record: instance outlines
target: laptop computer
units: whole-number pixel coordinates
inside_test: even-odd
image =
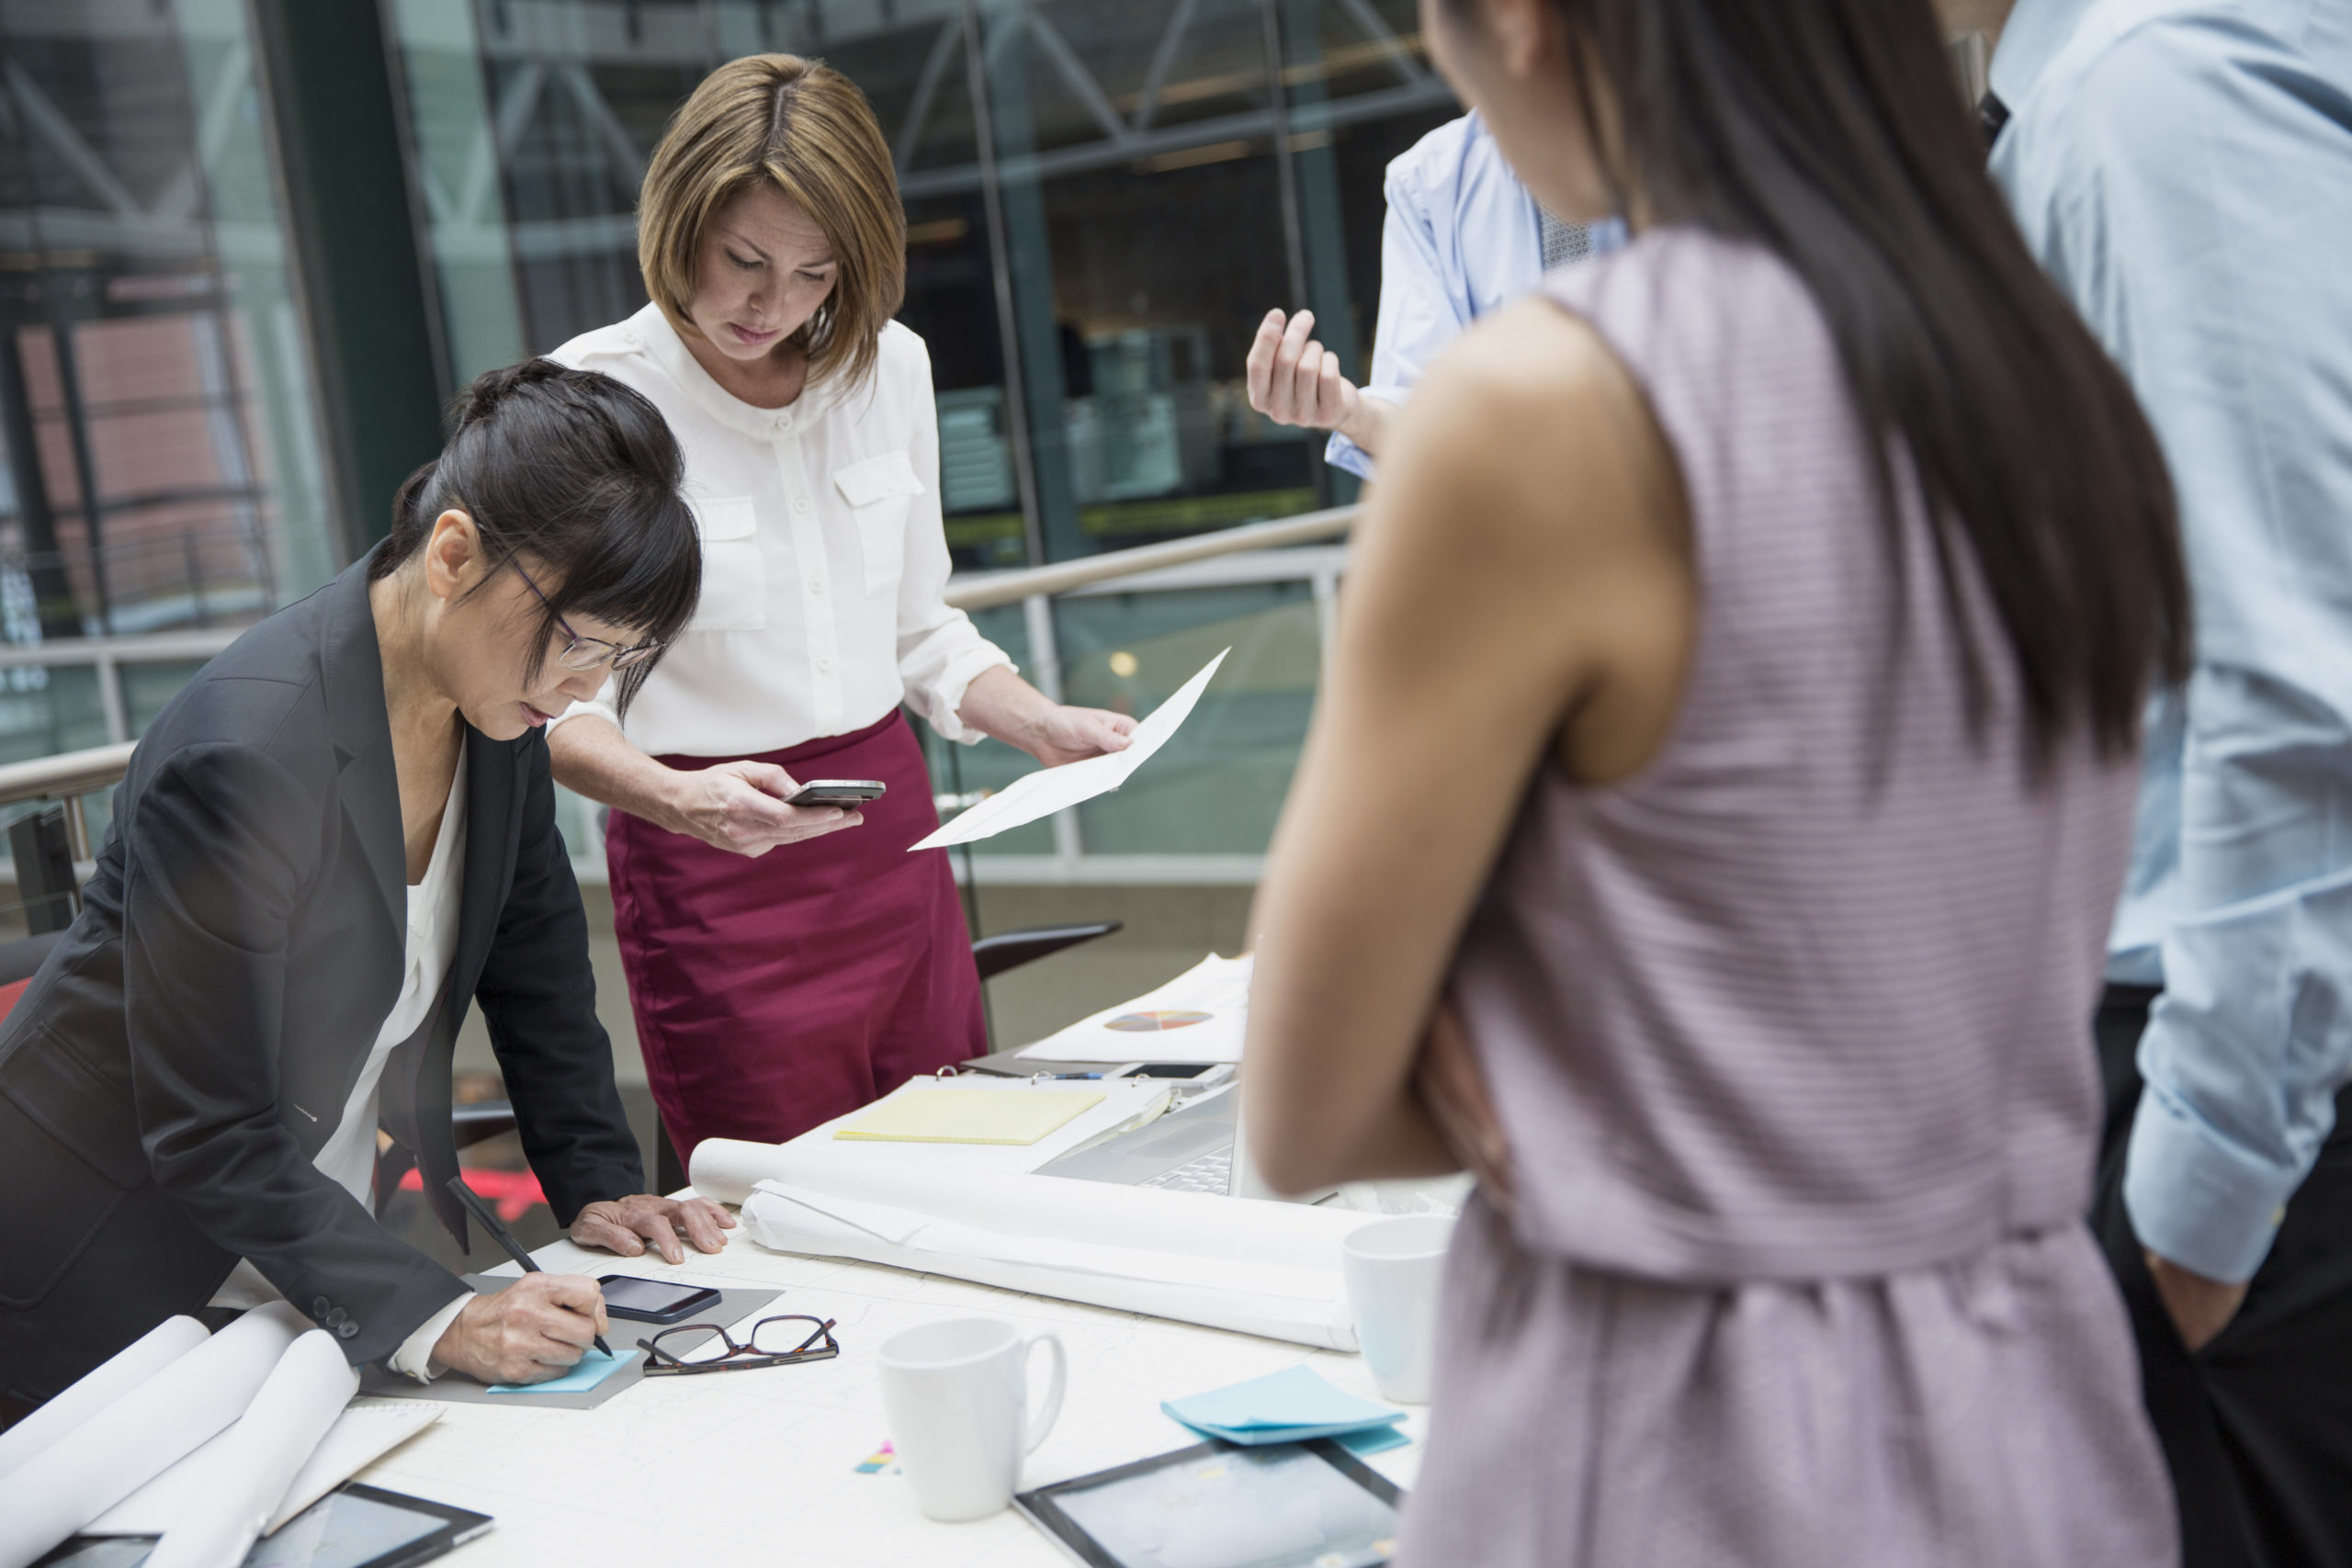
[[[1279,1197],[1256,1178],[1248,1162],[1238,1133],[1238,1085],[1229,1083],[1208,1091],[1143,1127],[1095,1145],[1060,1156],[1040,1168],[1039,1174],[1174,1190],[1269,1199]],[[1317,1203],[1338,1190],[1327,1189],[1292,1201]]]

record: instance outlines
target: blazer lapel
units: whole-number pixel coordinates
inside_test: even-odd
[[[393,930],[404,935],[406,929],[406,861],[397,777],[384,694],[382,669],[368,589],[368,571],[372,554],[342,573],[330,588],[334,604],[322,653],[323,687],[338,769],[341,805],[372,871]]]

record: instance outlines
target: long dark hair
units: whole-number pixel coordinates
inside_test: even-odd
[[[525,680],[537,679],[560,616],[589,614],[667,645],[689,620],[699,595],[701,555],[694,522],[681,494],[684,456],[662,415],[641,394],[608,377],[540,358],[485,373],[471,383],[454,406],[452,432],[440,457],[412,473],[394,498],[391,534],[370,567],[371,581],[390,575],[422,548],[440,513],[454,507],[468,513],[495,565],[526,556],[548,602]],[[619,673],[618,698],[623,711],[659,660],[658,655]]]
[[[1964,637],[1969,721],[1981,731],[1989,701],[1953,553],[1966,548],[2016,655],[2031,750],[2040,754],[2085,719],[2108,753],[2134,745],[2148,678],[2184,679],[2189,662],[2191,614],[2174,495],[2159,446],[2126,382],[2029,254],[1985,173],[1982,136],[1961,99],[1926,0],[1553,0],[1564,20],[1592,141],[1620,195],[1637,191],[1654,222],[1690,224],[1771,249],[1795,271],[1824,314],[1864,428],[1901,440],[1924,494],[1946,604]],[[1871,442],[1892,559],[1903,559],[1889,442]],[[1901,594],[1890,611],[1900,637]]]

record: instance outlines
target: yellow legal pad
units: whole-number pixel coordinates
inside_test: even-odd
[[[1033,1145],[1104,1100],[1102,1090],[940,1087],[908,1089],[885,1099],[865,1115],[835,1130],[836,1140]]]

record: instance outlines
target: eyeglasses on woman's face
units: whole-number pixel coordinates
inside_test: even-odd
[[[519,561],[511,557],[507,560],[549,614],[568,642],[556,660],[564,669],[585,673],[608,667],[615,671],[624,671],[659,653],[663,645],[653,640],[628,647],[579,634],[560,615],[555,614],[551,604]]]

